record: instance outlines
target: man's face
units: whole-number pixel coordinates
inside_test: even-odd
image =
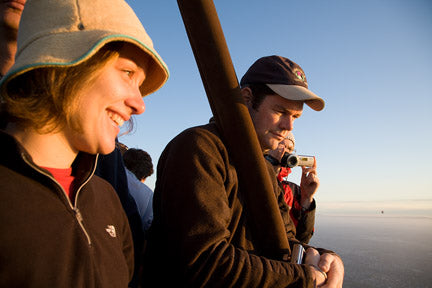
[[[295,101],[286,99],[278,95],[267,95],[256,110],[251,107],[251,102],[246,99],[246,105],[247,105],[263,152],[270,150],[276,149],[278,145],[287,135],[293,128],[294,120],[301,116],[303,109],[303,101]]]
[[[3,29],[5,29],[16,34],[18,30],[20,18],[26,2],[26,0],[2,0],[0,3],[0,23]]]

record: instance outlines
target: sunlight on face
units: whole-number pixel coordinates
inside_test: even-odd
[[[261,147],[263,151],[273,150],[277,148],[279,143],[287,136],[287,133],[293,129],[294,120],[301,116],[303,109],[303,101],[298,101],[288,100],[278,95],[267,95],[257,110],[249,109]]]
[[[119,52],[119,57],[109,62],[103,67],[98,76],[90,86],[83,89],[79,94],[79,104],[72,118],[81,128],[81,132],[74,131],[69,127],[65,134],[72,147],[78,151],[83,151],[93,154],[98,153],[107,154],[113,151],[115,146],[115,140],[124,122],[129,120],[133,114],[140,114],[144,112],[145,108],[140,89],[146,77],[147,67],[147,58],[138,58],[137,55],[142,55],[142,51],[130,44],[125,44]]]

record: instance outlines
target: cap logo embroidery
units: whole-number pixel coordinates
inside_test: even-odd
[[[304,73],[300,70],[297,70],[293,71],[297,78],[303,82],[305,82],[305,77]]]
[[[112,225],[107,225],[107,228],[105,229],[110,236],[114,238],[116,237],[116,231],[114,226]]]

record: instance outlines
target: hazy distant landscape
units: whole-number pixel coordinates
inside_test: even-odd
[[[344,287],[432,287],[432,210],[427,207],[432,201],[426,200],[424,201],[403,201],[406,205],[402,207],[402,203],[394,203],[394,206],[388,205],[381,209],[379,203],[369,203],[365,202],[345,203],[334,210],[339,205],[322,205],[321,210],[317,210],[315,233],[311,240],[311,245],[330,249],[341,255],[345,265]],[[411,206],[414,202],[418,205]]]
[[[375,201],[352,201],[330,202],[321,202],[318,197],[317,202],[317,213],[324,215],[342,215],[372,216],[380,214],[383,214],[387,216],[419,217],[428,217],[432,218],[432,199],[419,199],[397,200]]]

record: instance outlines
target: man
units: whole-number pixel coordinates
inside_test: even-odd
[[[242,198],[242,184],[238,181],[236,167],[220,133],[217,123],[212,120],[209,124],[188,129],[179,134],[167,145],[160,158],[157,169],[157,179],[153,203],[154,215],[153,223],[150,229],[146,259],[146,285],[158,287],[310,287],[323,284],[328,274],[328,287],[341,287],[343,280],[343,262],[335,253],[319,253],[314,249],[308,249],[306,260],[307,265],[291,264],[277,256],[265,258],[257,248],[255,234],[250,233],[252,223],[248,223],[248,208]],[[288,59],[277,56],[259,58],[249,69],[241,80],[241,92],[252,119],[261,148],[263,153],[276,148],[279,142],[284,139],[293,128],[294,120],[301,116],[304,102],[315,110],[323,109],[324,101],[307,89],[307,83],[302,69],[296,64]],[[295,228],[289,217],[287,205],[284,201],[282,192],[277,183],[273,168],[269,165],[268,169],[270,174],[288,239],[295,241]],[[162,269],[169,275],[156,276],[156,271]]]
[[[289,212],[290,216],[296,227],[296,237],[300,242],[308,243],[313,235],[315,219],[316,203],[313,197],[319,186],[319,180],[317,176],[316,165],[316,160],[312,167],[301,167],[302,173],[300,186],[292,182],[286,180],[286,178],[291,172],[291,168],[285,167],[281,167],[280,162],[285,153],[293,154],[295,146],[295,138],[291,131],[290,131],[285,139],[281,141],[276,149],[268,151],[266,158],[273,166],[277,175],[277,179],[284,193],[284,199],[290,209]]]
[[[14,63],[14,59],[17,48],[17,38],[19,23],[21,16],[26,0],[12,0],[10,1],[2,1],[0,4],[0,40],[0,79],[10,68]]]

